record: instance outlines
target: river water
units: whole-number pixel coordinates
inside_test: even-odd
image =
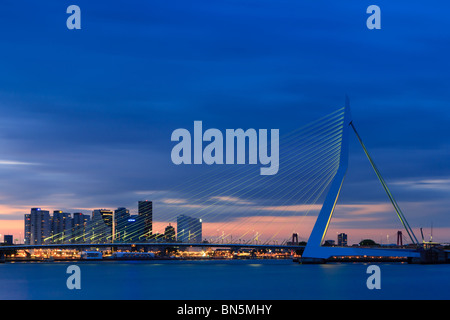
[[[411,265],[403,263],[379,263],[381,289],[367,289],[367,280],[371,275],[366,272],[370,264],[356,263],[337,263],[318,265],[303,265],[287,260],[233,260],[229,261],[127,261],[28,263],[8,263],[0,264],[0,300],[23,299],[73,299],[194,300],[256,300],[355,299],[450,299],[450,265]],[[66,273],[69,265],[77,265],[80,269],[80,289],[69,290],[66,283],[71,274]]]

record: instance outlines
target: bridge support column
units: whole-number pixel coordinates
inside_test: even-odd
[[[0,252],[0,263],[4,263],[6,260],[4,252]]]

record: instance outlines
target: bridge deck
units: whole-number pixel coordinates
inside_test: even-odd
[[[137,246],[138,247],[198,247],[203,248],[207,247],[224,248],[243,248],[266,249],[278,249],[295,250],[304,249],[304,246],[292,245],[294,246],[280,245],[248,244],[242,244],[230,243],[226,244],[222,243],[176,243],[172,242],[164,243],[159,243],[146,242],[142,243],[110,243],[88,244],[55,244],[33,245],[18,245],[0,246],[0,251],[13,250],[21,250],[44,249],[79,249],[88,248],[127,247]]]

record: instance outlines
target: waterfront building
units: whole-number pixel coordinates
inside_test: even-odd
[[[164,239],[169,242],[175,242],[176,240],[176,236],[175,229],[169,222],[169,224],[165,229],[164,235]]]
[[[347,246],[347,234],[343,233],[339,233],[341,234],[338,234],[338,246]]]
[[[13,235],[4,235],[4,244],[9,245],[13,245]]]
[[[86,240],[86,235],[88,222],[90,221],[90,216],[82,213],[74,213],[73,216],[73,220],[72,237],[71,242],[74,243],[84,243]]]
[[[24,217],[24,244],[29,245],[31,244],[31,214],[25,214]]]
[[[111,210],[105,209],[96,209],[98,210],[94,210],[93,214],[100,215],[104,222],[107,226],[112,228],[114,219],[113,213],[114,214]]]
[[[138,215],[130,215],[130,216],[123,225],[120,229],[120,241],[125,242],[141,242],[147,239],[145,232],[145,217]]]
[[[113,212],[109,210],[103,209],[97,209],[92,212],[92,217],[88,225],[88,229],[86,242],[93,243],[101,243],[110,242],[112,239],[112,218]]]
[[[144,218],[144,233],[145,237],[149,238],[152,234],[152,226],[153,210],[152,201],[144,200],[146,201],[139,201],[138,204],[138,215]]]
[[[52,242],[60,244],[63,243],[69,243],[72,236],[73,221],[70,213],[66,213],[59,210],[55,210],[51,219],[52,223]]]
[[[184,243],[198,243],[202,242],[202,220],[197,218],[193,218],[185,215],[181,215],[177,217],[177,240]]]
[[[118,225],[122,222],[123,222],[130,218],[130,212],[127,208],[123,207],[119,207],[114,211],[114,215],[117,226]]]
[[[51,235],[51,219],[49,211],[43,210],[39,208],[32,208],[30,214],[25,214],[25,244],[39,245],[49,243]]]
[[[128,219],[130,219],[130,212],[127,208],[123,207],[119,207],[114,211],[115,227],[115,241],[124,241],[124,235],[125,235],[128,224]]]

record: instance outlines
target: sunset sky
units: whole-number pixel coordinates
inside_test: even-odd
[[[259,194],[240,189],[225,189],[225,178],[239,175],[240,166],[174,165],[171,160],[171,133],[178,128],[192,130],[194,121],[201,120],[205,128],[279,129],[281,137],[343,107],[345,95],[350,97],[354,123],[417,236],[422,226],[427,241],[433,226],[433,241],[450,242],[450,72],[450,35],[449,4],[433,0],[425,2],[395,1],[376,1],[382,12],[382,30],[368,30],[366,25],[368,1],[347,1],[237,0],[217,1],[195,0],[168,0],[114,2],[68,1],[3,1],[0,5],[0,208],[0,233],[23,237],[23,216],[31,207],[89,213],[94,209],[124,206],[137,214],[137,201],[154,200],[155,231],[161,232],[167,223],[175,223],[177,214],[204,215],[204,238],[218,238],[223,234],[249,240],[259,233],[262,241],[282,241],[295,232],[306,241],[324,197],[307,207],[295,197],[279,196],[267,189]],[[401,226],[385,194],[356,139],[351,137],[349,170],[327,237],[336,240],[336,233],[347,232],[352,243],[368,237],[382,243],[395,242],[395,233]],[[81,30],[68,30],[66,8],[75,3],[81,8]],[[266,178],[281,191],[288,175],[281,165],[279,176]],[[258,165],[248,168],[259,176]],[[296,181],[292,188],[299,187],[303,181]],[[286,142],[280,138],[280,150]]]

